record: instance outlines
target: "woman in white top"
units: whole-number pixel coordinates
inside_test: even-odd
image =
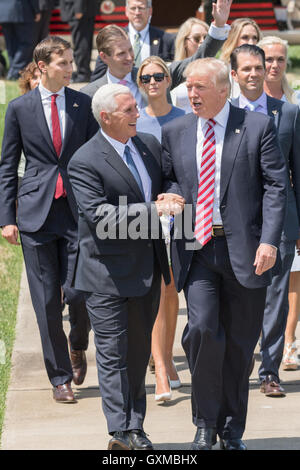
[[[288,43],[279,37],[267,36],[261,40],[257,45],[265,51],[266,71],[266,76],[264,84],[264,90],[268,95],[281,100],[300,105],[299,92],[295,92],[289,85],[285,72],[286,72],[288,49]],[[298,360],[295,334],[300,308],[300,238],[296,242],[295,256],[290,275],[289,292],[289,310],[285,335],[285,344],[282,362],[284,370],[296,370],[298,367]]]
[[[198,18],[192,17],[184,22],[180,27],[177,34],[175,42],[175,60],[180,61],[192,56],[196,52],[198,48],[204,41],[209,29],[208,24]],[[172,90],[171,93],[172,103],[179,108],[183,109],[187,112],[192,112],[187,94],[186,83],[182,83]]]
[[[253,19],[249,18],[238,18],[231,23],[231,29],[227,39],[224,43],[222,47],[221,52],[220,59],[229,64],[230,64],[230,56],[232,52],[235,48],[244,44],[251,44],[256,45],[261,38],[262,38],[262,34],[257,23]],[[240,93],[240,89],[238,83],[234,81],[230,72],[231,89],[231,93],[230,98],[237,98]]]

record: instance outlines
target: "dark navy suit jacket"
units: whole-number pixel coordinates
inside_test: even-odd
[[[67,194],[67,198],[73,215],[76,221],[78,217],[77,207],[67,173],[67,166],[75,151],[94,135],[99,127],[92,114],[90,98],[86,95],[65,87],[66,107],[66,124],[62,150],[60,158],[57,157],[52,141],[42,105],[39,89],[37,88],[32,91],[11,101],[8,106],[5,121],[5,128],[2,147],[2,156],[0,166],[0,226],[16,224],[16,199],[18,199],[18,211],[17,224],[20,231],[35,232],[39,230],[45,221],[53,201],[58,173],[61,173]],[[22,149],[26,160],[25,172],[21,185],[18,190],[18,177],[17,172]]]
[[[267,243],[278,247],[280,241],[286,207],[286,167],[284,158],[280,150],[273,120],[263,114],[250,112],[231,106],[223,146],[221,169],[220,194],[220,210],[225,232],[232,268],[238,281],[247,288],[255,288],[264,287],[271,283],[271,274],[270,270],[258,277],[255,273],[254,263],[256,251],[260,243]],[[197,115],[189,114],[174,120],[163,127],[162,143],[163,147],[163,168],[166,181],[164,189],[182,195],[191,208],[192,221],[194,225],[198,186],[198,176],[196,158],[197,124]],[[193,250],[186,249],[187,240],[184,238],[172,240],[172,265],[177,289],[181,290],[185,284],[193,256]]]
[[[282,240],[297,240],[299,236],[300,210],[300,160],[299,156],[300,144],[300,111],[298,106],[267,96],[267,104],[268,114],[274,121],[277,130],[279,143],[281,150],[286,162],[287,175],[287,207],[283,229]],[[239,106],[239,98],[231,101],[234,106]]]

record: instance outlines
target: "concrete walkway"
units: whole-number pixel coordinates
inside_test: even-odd
[[[78,404],[56,404],[52,398],[52,388],[48,380],[43,363],[39,333],[29,294],[26,276],[24,271],[21,284],[15,344],[13,353],[11,379],[7,396],[7,404],[2,441],[2,450],[100,450],[107,448],[108,437],[105,420],[102,412],[95,360],[95,351],[92,332],[90,336],[90,344],[87,355],[88,359],[88,373],[83,386],[73,388],[78,400]],[[291,372],[282,372],[281,377],[287,394],[285,398],[267,398],[260,393],[257,381],[257,370],[260,358],[257,354],[256,366],[250,380],[250,394],[248,420],[244,440],[250,450],[267,450],[300,449],[300,370]],[[180,342],[181,336],[186,320],[185,300],[180,296],[180,310],[174,350],[175,360],[183,386],[178,390],[173,392],[172,400],[166,404],[157,405],[154,400],[154,374],[147,373],[147,383],[148,407],[145,428],[156,449],[187,450],[194,436],[195,429],[191,422],[190,397],[190,377],[184,354]],[[65,329],[68,334],[68,318],[64,316]],[[220,449],[218,443],[214,449]]]

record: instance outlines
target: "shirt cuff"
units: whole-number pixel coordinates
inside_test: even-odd
[[[209,29],[208,34],[215,39],[220,40],[226,40],[228,36],[229,32],[231,28],[230,25],[226,24],[222,27],[218,27],[212,24],[211,24]]]

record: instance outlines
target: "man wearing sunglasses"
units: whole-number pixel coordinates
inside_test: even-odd
[[[107,83],[118,83],[126,79],[126,85],[129,86],[138,103],[138,106],[143,107],[146,105],[146,97],[141,96],[136,86],[137,69],[134,65],[134,51],[128,36],[126,32],[114,25],[108,25],[99,32],[96,40],[100,58],[107,66],[107,71],[105,75],[82,88],[81,91],[93,97],[98,88]],[[170,66],[170,72],[172,80],[171,88],[177,87],[184,80],[183,73],[188,64],[196,59],[208,56],[215,56],[222,45],[230,28],[226,23],[229,16],[232,0],[218,0],[213,9],[214,21],[205,40],[197,50],[194,55],[181,61],[173,62]],[[116,29],[117,27],[120,31],[117,33]],[[124,60],[121,60],[122,53]],[[123,31],[123,35],[119,32]]]

